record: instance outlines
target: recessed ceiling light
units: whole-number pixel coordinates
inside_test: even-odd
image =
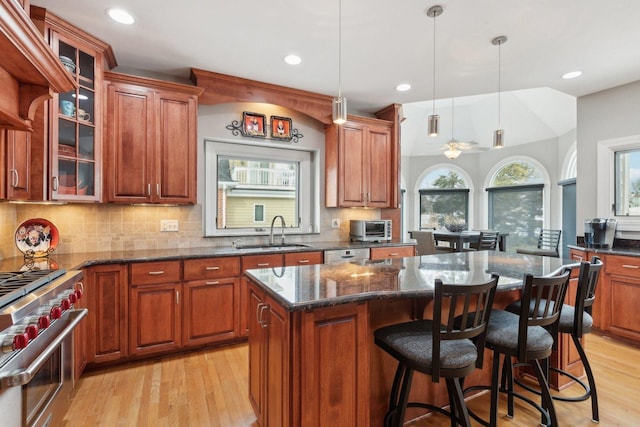
[[[573,71],[567,73],[562,76],[563,79],[571,79],[576,78],[582,75],[582,71]]]
[[[407,83],[401,83],[403,84],[399,84],[396,86],[396,90],[402,92],[407,91],[411,89],[411,85]]]
[[[126,10],[118,9],[114,8],[107,11],[108,15],[114,20],[119,23],[128,25],[133,24],[135,20],[132,15],[125,11]]]
[[[293,54],[289,54],[291,55],[287,55],[284,59],[285,62],[290,65],[297,65],[301,63],[302,61],[301,57],[298,57],[300,56]]]

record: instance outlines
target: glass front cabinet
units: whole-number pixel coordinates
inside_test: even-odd
[[[43,114],[44,148],[42,156],[44,162],[48,161],[48,167],[44,177],[43,196],[47,200],[70,201],[100,201],[102,193],[101,188],[102,119],[103,87],[102,75],[105,66],[111,68],[116,65],[110,46],[57,17],[44,9],[32,6],[31,13],[33,19],[66,69],[73,77],[77,84],[76,88],[68,92],[58,94],[54,94]]]

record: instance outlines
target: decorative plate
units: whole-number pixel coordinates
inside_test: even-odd
[[[25,258],[31,258],[46,257],[56,249],[59,239],[59,234],[57,229],[53,223],[45,219],[39,218],[34,218],[25,221],[16,229],[15,238],[17,248],[24,254]]]

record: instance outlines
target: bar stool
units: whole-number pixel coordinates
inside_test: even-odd
[[[417,320],[383,327],[374,331],[375,343],[399,362],[394,378],[390,396],[389,407],[384,419],[385,427],[402,426],[407,407],[421,407],[442,413],[450,417],[452,425],[470,426],[470,419],[461,389],[461,379],[477,368],[482,368],[484,338],[499,276],[493,274],[490,280],[484,283],[465,285],[445,284],[439,279],[435,280],[433,320]],[[414,370],[431,376],[433,382],[438,382],[441,377],[445,378],[447,387],[450,406],[448,410],[426,403],[408,401]],[[454,322],[457,313],[462,320],[462,327],[455,327]],[[447,314],[443,317],[443,306],[448,307]]]
[[[583,387],[585,393],[580,396],[570,397],[556,394],[551,397],[556,400],[571,402],[584,401],[591,398],[592,414],[592,422],[599,423],[599,413],[596,386],[591,367],[584,349],[580,341],[584,334],[591,332],[593,321],[591,314],[593,304],[595,300],[595,292],[600,272],[603,266],[599,257],[593,256],[590,262],[582,262],[580,268],[575,302],[573,306],[567,304],[563,305],[560,317],[558,329],[559,333],[570,335],[578,352],[587,377],[588,384],[573,374],[559,368],[549,367],[549,369],[570,378]],[[518,301],[509,305],[506,310],[519,313],[521,303]],[[535,389],[516,380],[516,383],[532,392],[540,394],[540,390]]]
[[[500,357],[503,356],[502,373],[500,381],[502,391],[507,393],[508,416],[513,418],[513,398],[518,398],[530,404],[540,411],[547,426],[557,426],[557,420],[545,373],[539,361],[546,362],[554,347],[562,308],[571,270],[566,268],[560,275],[548,277],[535,277],[530,274],[525,274],[521,302],[524,307],[532,307],[532,311],[522,310],[517,314],[504,310],[492,310],[487,328],[485,346],[493,352],[492,376],[490,389],[491,393],[490,418],[489,423],[470,412],[471,416],[485,426],[497,426],[498,387],[500,368]],[[532,366],[541,391],[543,401],[539,404],[514,391],[513,382],[513,357],[522,363],[529,362]],[[487,386],[473,386],[465,390],[487,389]]]

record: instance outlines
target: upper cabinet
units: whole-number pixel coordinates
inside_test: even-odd
[[[106,173],[104,183],[106,200],[110,202],[134,203],[196,204],[197,111],[198,97],[204,89],[195,86],[109,72],[105,76],[107,91]]]
[[[30,200],[30,165],[31,133],[26,131],[4,130],[0,128],[0,166],[4,166],[5,173],[0,178],[0,199],[13,200]]]
[[[397,140],[392,137],[392,122],[384,120],[350,116],[348,122],[342,125],[331,125],[327,128],[325,157],[326,171],[325,193],[327,207],[357,207],[390,208],[396,207],[394,195],[397,184],[397,176],[394,172],[396,153],[398,149]]]
[[[72,201],[101,201],[102,150],[103,84],[102,76],[105,67],[110,68],[116,65],[110,46],[66,22],[44,9],[32,5],[31,10],[32,18],[50,45],[58,60],[75,83],[75,87],[54,95],[43,114],[40,123],[41,129],[36,130],[32,143],[35,160],[40,160],[47,165],[43,181],[42,189],[37,189],[36,193],[42,193],[42,199]]]
[[[54,92],[63,92],[73,89],[75,83],[29,18],[23,7],[28,7],[28,2],[19,2],[15,0],[0,0],[0,73],[0,128],[28,131],[33,130],[33,122],[36,111]]]

